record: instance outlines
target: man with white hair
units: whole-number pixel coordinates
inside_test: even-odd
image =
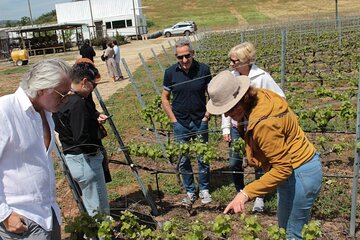
[[[0,221],[0,239],[27,239],[40,240],[61,239],[61,233],[60,229],[61,217],[60,210],[56,201],[56,190],[55,177],[52,156],[52,150],[55,138],[54,131],[54,125],[51,112],[56,112],[67,99],[71,85],[71,81],[68,75],[70,68],[63,60],[47,59],[34,64],[24,76],[16,93],[0,97]]]

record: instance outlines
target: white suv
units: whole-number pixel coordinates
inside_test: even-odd
[[[184,35],[188,36],[189,35],[195,31],[194,27],[196,23],[188,21],[190,22],[179,22],[170,28],[167,28],[163,30],[163,33],[165,37],[169,37],[173,35]]]

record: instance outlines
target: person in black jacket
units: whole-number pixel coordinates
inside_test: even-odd
[[[92,46],[90,46],[90,41],[91,40],[87,39],[84,41],[84,45],[81,47],[80,52],[80,56],[81,54],[82,58],[87,58],[91,60],[93,63],[94,61],[93,57],[97,55],[96,54]]]
[[[78,183],[82,192],[82,200],[89,215],[94,216],[97,210],[105,214],[109,213],[109,206],[106,186],[102,163],[104,157],[102,153],[101,133],[99,125],[98,114],[93,104],[87,98],[95,86],[96,73],[90,67],[88,63],[81,63],[73,65],[70,76],[72,80],[71,90],[72,94],[68,97],[67,101],[53,116],[55,124],[55,129],[59,134],[59,138],[61,142],[66,163],[74,180]]]

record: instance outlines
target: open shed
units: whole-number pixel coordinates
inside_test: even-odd
[[[23,26],[10,28],[6,30],[8,34],[11,47],[18,47],[29,50],[30,55],[37,55],[41,54],[63,52],[71,48],[73,42],[71,37],[75,34],[76,38],[76,44],[83,41],[83,35],[82,26],[87,24],[75,23],[71,23],[67,24],[51,24],[28,26]]]

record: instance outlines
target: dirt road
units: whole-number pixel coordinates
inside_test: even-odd
[[[157,39],[150,39],[145,41],[137,40],[125,45],[120,45],[120,50],[121,58],[125,58],[128,65],[132,73],[141,65],[141,61],[138,55],[140,53],[142,54],[145,60],[149,59],[153,57],[151,50],[152,47],[156,54],[163,53],[162,44],[165,48],[169,48],[170,46],[168,41],[170,41],[173,47],[174,43],[174,40],[180,37],[171,37],[169,38],[161,37]],[[98,86],[98,89],[101,94],[103,99],[106,100],[119,89],[124,87],[130,83],[125,70],[121,63],[121,69],[126,80],[121,81],[113,82],[112,78],[109,77],[105,63],[101,61],[100,57],[103,51],[96,51],[96,56],[94,60],[101,74],[101,80]]]

